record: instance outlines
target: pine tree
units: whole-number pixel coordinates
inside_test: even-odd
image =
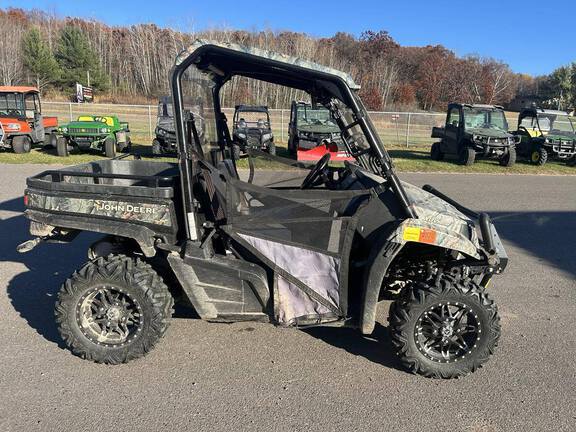
[[[37,88],[42,89],[57,80],[60,74],[59,66],[54,57],[47,44],[42,38],[39,29],[33,26],[25,35],[22,40],[23,58],[23,62],[26,69],[35,81]]]
[[[90,73],[90,85],[97,90],[104,90],[108,87],[109,79],[101,69],[98,58],[96,54],[89,44],[87,37],[83,34],[81,30],[71,25],[67,25],[61,30],[56,50],[55,57],[63,72],[61,81],[62,87],[71,88],[77,83],[81,83],[87,86],[87,74]]]

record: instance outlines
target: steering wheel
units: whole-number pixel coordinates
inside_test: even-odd
[[[321,174],[325,171],[327,167],[331,157],[330,153],[327,153],[321,157],[321,158],[311,170],[303,181],[300,188],[303,189],[308,189],[313,187],[316,183]]]

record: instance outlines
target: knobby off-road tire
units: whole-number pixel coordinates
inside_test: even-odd
[[[276,149],[274,141],[273,143],[272,141],[269,145],[268,151],[270,155],[276,155]]]
[[[534,148],[530,155],[530,162],[534,165],[541,166],[545,164],[547,162],[548,158],[548,153],[547,149],[541,146],[537,146],[539,147]]]
[[[104,145],[104,149],[106,157],[110,158],[114,158],[116,155],[117,150],[116,145],[117,147],[116,139],[113,137],[107,137],[105,140]]]
[[[517,158],[516,148],[512,149],[509,149],[508,153],[501,158],[500,157],[499,164],[502,166],[508,167],[512,167],[515,163]]]
[[[14,153],[18,154],[29,153],[32,147],[32,143],[31,139],[27,136],[23,135],[18,135],[20,136],[15,136],[12,140],[12,146]]]
[[[442,276],[437,282],[430,285],[423,283],[416,283],[398,300],[391,305],[389,315],[391,338],[401,362],[409,371],[429,377],[438,378],[457,378],[473,372],[486,363],[496,347],[500,334],[500,324],[497,309],[493,301],[480,286],[470,280],[461,281],[450,276]],[[443,322],[437,328],[437,322]]]
[[[441,150],[440,144],[441,143],[437,142],[432,145],[431,150],[431,159],[435,161],[439,161],[443,160],[444,156],[444,155]]]
[[[56,132],[53,131],[48,134],[45,135],[45,139],[44,146],[46,148],[56,148],[58,138]]]
[[[163,150],[162,146],[159,140],[158,139],[154,139],[152,143],[152,153],[155,155],[160,155],[164,153]]]
[[[165,333],[169,325],[173,309],[173,299],[163,281],[151,266],[140,260],[122,255],[110,255],[106,258],[101,257],[87,263],[64,283],[58,295],[55,312],[59,332],[66,345],[79,357],[99,363],[120,364],[141,357],[148,353]]]
[[[240,160],[241,154],[241,149],[239,145],[235,144],[233,144],[232,147],[232,156],[234,160]]]
[[[461,165],[469,166],[474,164],[476,156],[476,154],[475,150],[469,147],[464,147],[460,150],[459,157],[459,161]]]
[[[56,145],[57,155],[61,157],[65,157],[69,156],[69,151],[68,140],[64,137],[59,137],[58,136]]]

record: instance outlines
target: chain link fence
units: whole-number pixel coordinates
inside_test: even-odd
[[[61,125],[75,119],[79,116],[92,114],[103,115],[117,115],[121,120],[129,123],[133,142],[140,144],[150,144],[154,136],[154,131],[156,124],[157,106],[153,105],[89,104],[83,104],[63,102],[43,102],[44,115],[57,116]],[[445,119],[445,113],[391,112],[378,112],[374,111],[369,114],[381,138],[386,146],[395,147],[429,147],[434,141],[430,136],[433,126],[443,126]],[[288,139],[288,126],[290,114],[290,109],[271,109],[269,113],[273,132],[278,142],[285,143]],[[231,126],[234,112],[234,108],[224,108],[223,111],[226,115]],[[506,113],[510,125],[514,128],[517,118],[517,113]]]

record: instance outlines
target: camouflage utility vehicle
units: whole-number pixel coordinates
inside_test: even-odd
[[[29,153],[33,145],[55,146],[56,142],[56,131],[58,124],[57,117],[43,116],[41,106],[39,91],[35,87],[19,86],[0,86],[0,149],[11,149],[16,153]]]
[[[85,151],[92,149],[103,151],[107,157],[114,157],[119,152],[124,152],[129,151],[131,146],[129,126],[127,122],[122,122],[115,116],[82,115],[78,117],[76,121],[71,122],[58,128],[57,153],[60,156],[68,156],[70,151],[76,150]]]
[[[421,188],[401,182],[357,92],[359,87],[349,75],[311,62],[258,49],[199,40],[177,57],[171,80],[179,158],[175,163],[120,159],[110,159],[42,173],[28,179],[25,195],[26,211],[33,239],[18,246],[23,253],[43,241],[69,241],[80,231],[98,232],[105,236],[89,248],[89,261],[64,281],[56,305],[56,321],[65,344],[77,355],[97,362],[119,364],[143,356],[153,348],[168,329],[175,297],[189,301],[201,319],[217,322],[266,321],[285,327],[331,326],[356,328],[363,334],[373,333],[379,299],[394,299],[389,313],[390,333],[395,351],[407,369],[427,376],[449,378],[465,375],[483,365],[494,351],[501,331],[496,306],[485,290],[492,278],[506,268],[508,258],[488,214],[471,211],[429,186]],[[248,148],[248,169],[238,171],[232,156],[234,143],[220,107],[220,89],[237,75],[307,91],[314,102],[328,108],[336,121],[348,152],[356,160],[329,167],[329,153],[312,165]],[[202,97],[206,133],[198,134],[192,113],[186,115],[183,105],[186,96]]]
[[[518,120],[518,128],[515,133],[521,140],[517,148],[520,155],[529,159],[533,165],[544,165],[548,159],[553,158],[564,160],[570,165],[574,165],[576,161],[576,130],[575,126],[576,120],[563,111],[547,110],[536,108],[527,108],[520,112]]]
[[[235,107],[233,122],[234,157],[238,159],[241,155],[245,155],[249,149],[253,149],[265,151],[275,156],[276,152],[273,133],[272,134],[269,112],[267,106],[257,106],[239,105]]]
[[[516,151],[515,146],[517,139],[508,132],[508,124],[502,107],[490,105],[473,105],[453,103],[448,106],[445,127],[433,127],[431,137],[442,140],[433,144],[431,150],[431,158],[437,161],[442,160],[445,155],[455,155],[462,165],[472,165],[477,157],[497,158],[502,166],[510,167],[516,162]]]

